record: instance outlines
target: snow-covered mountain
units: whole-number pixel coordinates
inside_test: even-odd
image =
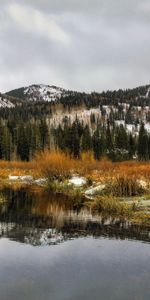
[[[61,124],[67,123],[68,124],[72,124],[77,118],[84,124],[88,124],[90,128],[94,128],[94,124],[111,122],[119,126],[122,124],[128,132],[135,134],[139,131],[141,121],[145,124],[145,128],[150,132],[150,85],[146,85],[131,89],[114,91],[108,91],[100,93],[93,92],[88,94],[86,93],[75,92],[51,85],[38,84],[34,84],[29,86],[13,90],[2,96],[0,99],[3,98],[0,102],[0,107],[13,107],[18,104],[20,100],[21,108],[30,114],[31,112],[35,115],[38,109],[38,115],[41,114],[40,104],[42,108],[42,114],[47,119],[50,126],[56,128]],[[11,103],[11,99],[15,100]],[[8,102],[6,101],[8,96]]]
[[[37,85],[31,85],[27,87],[25,87],[8,92],[7,94],[11,96],[18,97],[27,101],[45,101],[50,102],[59,100],[60,98],[68,96],[74,94],[74,92],[58,87],[52,85],[52,86],[41,84]]]
[[[24,94],[27,99],[33,101],[38,101],[36,100],[43,101],[47,101],[49,102],[58,100],[62,97],[67,96],[70,92],[66,90],[59,87],[53,86],[44,85],[40,84],[42,85],[32,85],[24,89]]]

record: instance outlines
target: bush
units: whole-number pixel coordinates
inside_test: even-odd
[[[49,181],[50,182],[54,180],[56,180],[61,181],[70,177],[75,165],[75,161],[74,160],[70,158],[70,156],[64,153],[58,152],[54,152],[44,151],[46,152],[37,155],[35,159],[36,162],[38,167],[40,170],[42,176],[46,177]]]

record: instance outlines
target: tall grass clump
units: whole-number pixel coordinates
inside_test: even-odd
[[[108,172],[112,170],[112,163],[108,158],[104,157],[100,160],[99,161],[95,159],[93,153],[90,151],[86,152],[81,153],[80,159],[77,161],[77,165],[78,173],[85,176],[93,175],[95,172],[100,175],[100,178],[106,171]]]
[[[114,199],[116,198],[110,197],[110,196],[106,198],[107,197],[100,196],[102,197],[98,197],[92,202],[91,207],[93,212],[97,212],[100,213],[104,211],[107,211],[109,213],[114,213],[118,212],[118,207],[120,207],[119,204],[118,200]]]
[[[69,178],[71,175],[75,167],[75,161],[67,154],[61,152],[51,151],[46,151],[40,154],[37,154],[35,158],[35,162],[37,163],[37,167],[39,168],[41,175],[47,178],[49,182],[51,182],[55,180],[62,181]]]
[[[136,206],[134,205],[129,205],[119,201],[117,198],[110,196],[107,197],[107,198],[104,196],[99,196],[101,197],[97,197],[92,203],[91,201],[91,208],[93,213],[105,213],[111,216],[117,216],[121,217],[130,218],[132,215],[135,210],[136,212]]]
[[[131,177],[124,175],[125,176],[121,175],[123,176],[118,176],[110,183],[108,187],[108,191],[114,196],[119,197],[129,197],[141,195],[143,194],[145,190],[144,189],[139,183],[138,180],[135,179],[137,178],[130,176]]]

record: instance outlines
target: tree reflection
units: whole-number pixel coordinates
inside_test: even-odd
[[[149,234],[149,230],[141,228],[138,226],[131,226],[130,224],[122,223],[119,219],[115,219],[109,215],[92,215],[91,211],[82,205],[82,198],[78,207],[76,204],[76,199],[71,198],[58,194],[51,194],[39,188],[34,189],[30,188],[22,188],[18,190],[14,190],[6,187],[1,193],[0,210],[0,236],[9,238],[17,241],[34,245],[50,245],[59,243],[69,239],[87,236],[92,236],[96,238],[102,237],[124,239],[135,239],[150,242]]]

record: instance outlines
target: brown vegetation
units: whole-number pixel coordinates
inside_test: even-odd
[[[25,174],[36,176],[34,177],[38,176],[38,169],[35,165],[35,162],[33,161],[29,162],[17,161],[8,161],[0,160],[0,179],[8,179],[9,174],[10,175],[16,176],[27,175]]]
[[[51,181],[55,179],[61,181],[68,178],[74,174],[78,174],[87,178],[89,182],[102,183],[108,183],[112,184],[114,195],[122,194],[121,195],[131,196],[136,195],[136,191],[138,190],[137,181],[140,180],[144,180],[148,185],[150,178],[150,162],[144,162],[130,161],[113,163],[104,157],[101,161],[96,161],[93,156],[90,152],[81,154],[81,159],[73,159],[67,154],[59,152],[49,151],[44,152],[36,155],[33,161],[29,162],[15,161],[7,162],[9,161],[0,161],[0,178],[4,179],[8,178],[9,174],[18,176],[23,175],[32,175],[36,178],[41,176],[48,177]]]
[[[93,212],[100,213],[105,213],[112,216],[117,217],[130,219],[134,211],[135,212],[136,210],[136,206],[134,205],[129,205],[125,203],[120,202],[117,198],[109,196],[108,198],[102,196],[101,197],[97,197],[94,201],[92,201],[90,205]]]
[[[131,197],[141,195],[146,191],[146,188],[142,187],[140,183],[135,177],[136,176],[128,176],[124,175],[120,176],[117,175],[115,179],[114,179],[106,185],[105,194],[110,194],[117,197]]]
[[[70,177],[75,167],[75,165],[76,161],[74,160],[67,154],[56,151],[50,151],[52,152],[46,151],[44,152],[36,155],[35,160],[35,164],[38,166],[39,172],[42,176],[46,177],[50,180],[48,181],[52,181],[56,180],[61,181]]]

